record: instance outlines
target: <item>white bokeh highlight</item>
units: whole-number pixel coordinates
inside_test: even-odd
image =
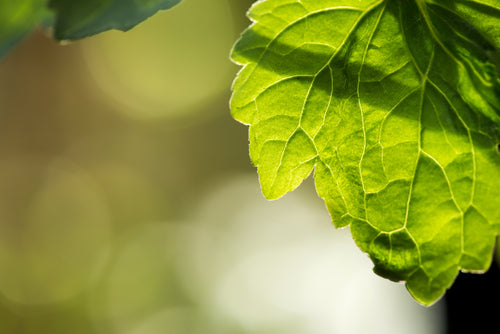
[[[380,278],[371,271],[372,264],[368,257],[357,248],[348,229],[336,230],[332,225],[326,209],[315,193],[310,183],[276,201],[266,201],[261,194],[256,177],[230,177],[222,184],[215,185],[197,209],[195,231],[190,231],[187,260],[192,262],[183,265],[186,287],[211,313],[213,317],[238,324],[250,333],[286,333],[330,334],[337,333],[431,334],[443,332],[444,309],[440,302],[430,308],[425,308],[414,301],[403,285]]]

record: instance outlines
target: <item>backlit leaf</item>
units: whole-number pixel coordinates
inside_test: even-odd
[[[459,271],[485,271],[490,265],[496,237],[500,230],[500,156],[498,152],[500,115],[500,82],[497,71],[500,45],[500,3],[496,0],[477,1],[467,0],[265,0],[256,3],[248,13],[254,24],[245,31],[233,50],[232,59],[243,67],[234,83],[231,107],[234,118],[250,126],[250,157],[258,169],[263,194],[270,199],[277,198],[296,188],[313,170],[318,194],[323,198],[337,227],[349,226],[357,245],[372,258],[376,273],[395,281],[404,280],[411,294],[421,303],[430,304],[437,300],[453,282]]]

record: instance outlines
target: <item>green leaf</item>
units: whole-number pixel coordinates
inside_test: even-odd
[[[111,29],[128,30],[154,14],[159,10],[169,9],[180,2],[180,0],[50,0],[50,7],[56,12],[56,19],[54,27],[54,35],[57,40],[72,40],[87,37]]]
[[[170,8],[179,3],[181,0],[12,0],[8,1],[0,1],[0,58],[5,55],[10,48],[19,42],[32,31],[35,26],[39,23],[48,28],[54,25],[54,37],[59,40],[70,40],[84,38],[111,29],[128,30],[153,15],[158,11]]]
[[[0,1],[0,58],[5,55],[8,50],[24,38],[32,30],[35,25],[43,16],[45,12],[45,8],[46,0],[18,0],[14,1]]]
[[[395,281],[403,281],[416,300],[427,305],[436,301],[452,283],[460,270],[482,272],[490,266],[496,236],[500,230],[500,156],[498,152],[500,115],[500,82],[497,72],[500,43],[500,5],[498,0],[437,0],[433,1],[367,0],[265,0],[256,3],[248,13],[254,24],[245,31],[233,50],[232,59],[243,67],[234,83],[231,107],[234,118],[249,125],[250,157],[258,169],[263,194],[270,199],[277,198],[296,188],[313,170],[318,194],[323,198],[337,227],[349,226],[358,246],[371,257],[376,273]]]

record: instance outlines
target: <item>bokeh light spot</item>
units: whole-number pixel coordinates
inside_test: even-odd
[[[211,99],[224,92],[228,92],[234,70],[229,60],[229,53],[235,37],[232,14],[226,0],[186,0],[171,10],[159,13],[126,33],[111,31],[82,42],[89,69],[98,86],[120,104],[116,109],[133,118],[144,119],[179,116],[198,110]]]
[[[11,197],[9,201],[0,200],[4,205],[1,210],[3,216],[0,225],[0,291],[12,301],[21,304],[37,304],[61,301],[73,297],[90,285],[102,266],[103,249],[110,237],[110,224],[108,210],[99,188],[87,174],[70,163],[62,160],[47,163],[33,159],[16,158],[10,161],[4,161],[0,168],[1,198]]]

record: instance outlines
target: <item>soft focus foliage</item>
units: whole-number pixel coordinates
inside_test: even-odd
[[[240,38],[231,57],[244,67],[235,81],[231,105],[233,117],[250,126],[250,156],[258,169],[263,192],[268,199],[277,198],[294,189],[314,170],[317,192],[325,201],[336,227],[350,226],[355,241],[372,259],[377,273],[392,280],[404,280],[411,294],[424,305],[436,301],[453,282],[460,269],[467,271],[485,271],[490,265],[496,236],[500,230],[500,156],[497,150],[500,119],[500,80],[497,73],[500,7],[497,1],[448,1],[269,0],[256,3],[248,14],[255,22]]]
[[[49,7],[55,12],[54,37],[59,40],[74,39],[79,39],[112,29],[128,30],[160,10],[168,9],[180,2],[180,0],[76,0],[49,0]]]
[[[46,8],[45,7],[46,0],[32,0],[12,1],[9,0],[5,1],[0,1],[0,58],[8,52],[12,46],[16,44],[26,36],[40,20],[45,12]]]
[[[179,3],[181,0],[1,0],[0,5],[0,58],[4,55],[16,44],[24,38],[39,24],[48,30],[52,30],[55,40],[74,40],[94,35],[111,29],[128,30],[160,10],[168,9]]]

